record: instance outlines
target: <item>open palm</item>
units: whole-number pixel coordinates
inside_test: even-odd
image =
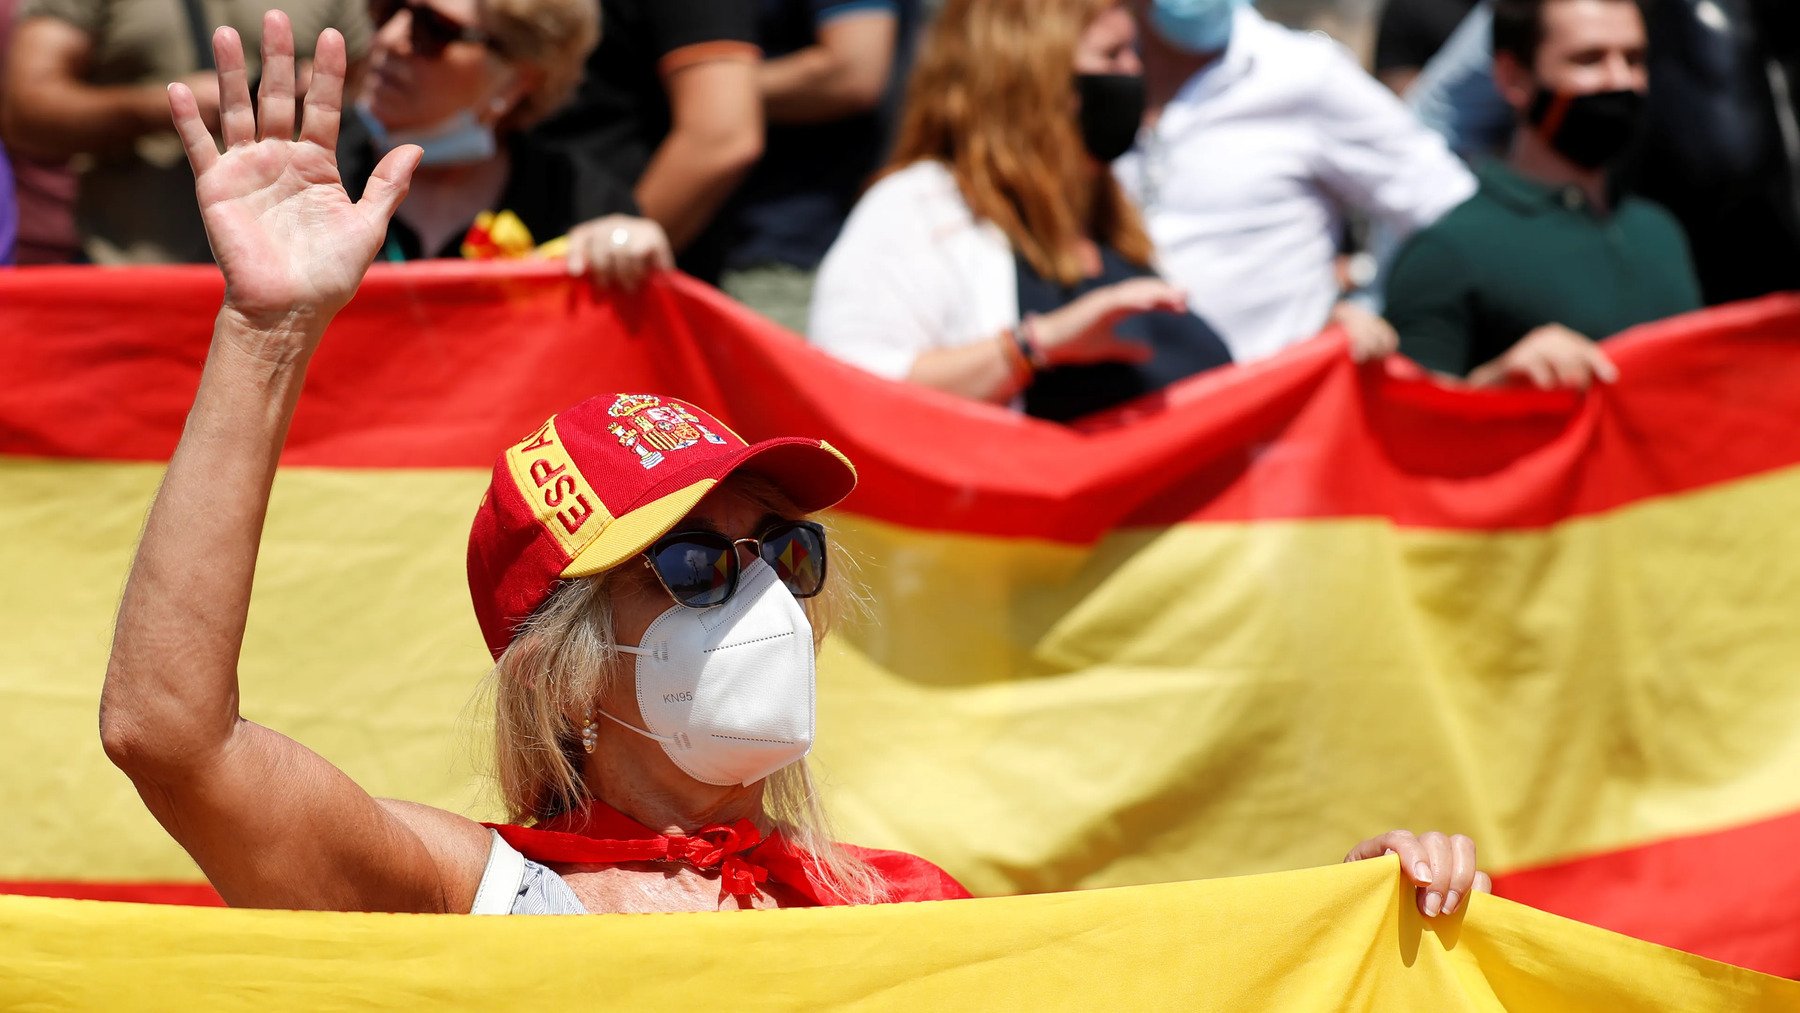
[[[222,154],[201,119],[194,97],[184,84],[171,85],[170,100],[175,123],[195,174],[197,198],[212,249],[226,280],[226,306],[253,324],[278,327],[298,317],[326,321],[351,299],[385,234],[388,222],[406,191],[420,151],[410,146],[390,152],[379,164],[359,203],[349,200],[338,172],[335,150],[341,114],[346,59],[343,37],[330,28],[320,35],[299,138],[294,140],[294,52],[292,30],[285,13],[271,11],[263,24],[263,73],[257,112],[252,108],[241,38],[231,28],[220,28],[212,39],[219,83]]]

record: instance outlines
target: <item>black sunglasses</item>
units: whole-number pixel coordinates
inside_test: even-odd
[[[425,4],[409,0],[371,0],[369,8],[372,21],[378,29],[388,23],[403,9],[410,13],[409,40],[412,51],[422,57],[433,60],[441,55],[450,43],[461,41],[481,44],[498,53],[499,49],[493,38],[484,31],[456,20]]]
[[[689,531],[667,534],[655,542],[643,553],[646,561],[670,595],[681,606],[703,610],[726,603],[736,591],[740,574],[737,546],[748,543],[797,599],[815,597],[822,589],[826,573],[826,546],[823,526],[810,521],[783,521],[772,525],[753,538],[732,539],[711,531]]]

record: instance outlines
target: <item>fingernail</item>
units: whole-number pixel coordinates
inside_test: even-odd
[[[1432,877],[1431,870],[1428,864],[1424,862],[1419,862],[1415,864],[1413,871],[1417,880],[1423,882],[1429,882]]]
[[[1460,899],[1458,892],[1453,890],[1448,893],[1445,898],[1441,912],[1447,915],[1455,911]]]
[[[1434,892],[1428,893],[1425,904],[1425,914],[1429,917],[1436,917],[1440,912],[1440,897]]]

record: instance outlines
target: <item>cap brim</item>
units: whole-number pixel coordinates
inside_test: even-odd
[[[846,457],[825,441],[793,437],[785,437],[760,442],[747,447],[727,474],[743,471],[762,475],[775,483],[800,511],[810,513],[830,508],[848,496],[858,482],[855,468]]]
[[[804,514],[826,509],[842,501],[856,486],[856,471],[847,458],[824,441],[785,436],[749,445],[724,462],[713,461],[697,475],[675,477],[673,489],[631,508],[613,521],[569,562],[561,574],[564,579],[592,576],[613,568],[648,548],[654,541],[675,528],[686,515],[725,478],[742,471],[769,478]]]

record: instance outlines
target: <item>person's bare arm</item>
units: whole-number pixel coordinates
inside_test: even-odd
[[[1033,337],[1041,367],[1104,362],[1144,362],[1151,356],[1149,346],[1121,339],[1114,330],[1125,318],[1144,312],[1187,312],[1186,294],[1157,278],[1139,278],[1118,282],[1092,291],[1060,308],[1036,318]],[[917,355],[906,381],[991,403],[1009,402],[1030,380],[1031,361],[1017,348],[1012,330],[1007,330],[990,339],[955,347],[932,349]]]
[[[829,122],[872,110],[881,102],[892,70],[898,20],[891,11],[872,10],[833,17],[819,28],[817,43],[781,57],[763,61],[759,76],[765,111],[770,123],[797,124]]]
[[[53,17],[31,17],[16,26],[7,57],[5,82],[0,87],[0,135],[14,152],[48,160],[61,160],[81,153],[105,153],[123,150],[143,135],[169,131],[167,91],[161,86],[94,86],[85,81],[93,46],[88,34],[77,26]],[[197,99],[199,112],[208,124],[216,123],[217,92],[208,79],[194,78],[188,82]]]
[[[261,124],[251,110],[241,41],[228,27],[215,34],[224,154],[203,125],[191,90],[177,84],[168,91],[176,125],[194,169],[199,204],[227,289],[194,404],[146,524],[121,603],[101,704],[101,737],[108,756],[129,776],[159,823],[188,851],[228,903],[240,906],[389,911],[467,911],[480,878],[489,840],[481,825],[438,809],[377,801],[326,760],[293,740],[239,715],[237,670],[257,553],[276,465],[310,359],[332,317],[353,295],[410,180],[419,149],[407,145],[382,159],[361,203],[350,203],[338,177],[334,150],[341,108],[344,44],[334,29],[322,34],[300,140],[293,141],[293,46],[287,18],[276,11],[265,17]]]
[[[671,130],[656,151],[635,188],[635,197],[643,214],[662,225],[674,249],[681,250],[699,236],[745,174],[761,155],[763,143],[763,114],[756,85],[757,59],[733,55],[687,65],[664,76],[671,109]]]
[[[918,354],[905,379],[909,382],[975,400],[1003,404],[1015,398],[1030,379],[1028,367],[1021,363],[1010,331],[1003,331],[992,338],[955,347],[931,349]]]

